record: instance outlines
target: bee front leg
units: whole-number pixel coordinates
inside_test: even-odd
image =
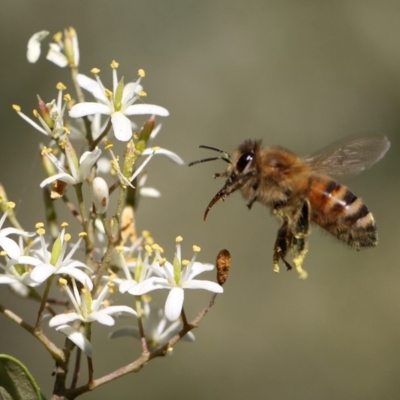
[[[292,235],[288,228],[288,220],[285,218],[284,222],[280,228],[279,228],[273,251],[273,271],[278,273],[280,269],[279,265],[279,261],[281,261],[286,265],[287,270],[291,270],[292,266],[287,262],[285,258],[287,253],[291,246],[292,239]]]
[[[307,242],[307,238],[310,232],[310,206],[309,201],[305,199],[301,208],[301,211],[295,226],[295,230],[292,242],[292,258],[294,263],[300,279],[306,279],[308,274],[302,267],[303,262],[308,250]]]

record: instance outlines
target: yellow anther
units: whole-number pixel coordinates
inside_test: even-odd
[[[147,93],[146,92],[142,90],[143,91],[140,91],[137,93],[139,97],[146,97],[147,95]]]
[[[61,82],[58,82],[56,86],[57,89],[60,90],[66,90],[67,87]]]
[[[90,72],[94,74],[96,74],[100,73],[100,69],[96,68],[92,68],[92,70]]]
[[[68,281],[64,278],[60,278],[58,281],[61,286],[66,286],[68,285]]]
[[[161,147],[157,146],[155,146],[151,148],[153,151],[157,151],[161,149]]]
[[[20,112],[21,111],[21,107],[19,105],[13,104],[12,107],[15,111]]]
[[[177,236],[179,237],[176,237],[175,241],[177,242],[175,243],[179,243],[183,241],[183,238],[181,236]]]
[[[70,240],[71,239],[71,235],[68,233],[67,232],[64,236],[64,241],[66,241],[66,242]]]
[[[39,235],[43,235],[45,234],[45,230],[44,228],[40,228],[36,230],[37,234]]]
[[[80,237],[78,238],[83,238],[87,236],[87,233],[85,232],[80,232],[78,236]]]
[[[196,252],[200,252],[201,250],[202,249],[198,246],[194,245],[193,247],[193,251]]]
[[[145,238],[149,236],[151,236],[151,235],[150,231],[146,230],[143,230],[142,233],[142,237]]]
[[[67,93],[67,95],[66,93],[63,97],[64,101],[68,102],[72,100],[71,95]]]
[[[119,67],[119,63],[114,60],[113,60],[110,65],[112,67],[110,68],[117,69]]]
[[[1,251],[0,252],[0,256],[5,256],[8,254],[3,250]]]
[[[36,223],[35,227],[36,229],[43,228],[44,227],[44,223],[43,222],[40,222]]]
[[[14,202],[10,201],[6,203],[6,207],[9,209],[14,209],[16,205]]]
[[[118,254],[122,254],[124,251],[124,250],[123,246],[118,246],[117,245],[116,250]]]
[[[144,69],[139,69],[138,71],[138,75],[143,78],[144,76],[145,78],[145,73]]]
[[[112,99],[113,97],[113,92],[108,89],[105,89],[105,94],[108,99]]]
[[[34,108],[33,113],[34,117],[38,118],[40,116],[39,112],[35,109]]]
[[[63,34],[60,30],[60,32],[55,33],[53,36],[54,41],[57,42],[61,41],[63,36]]]
[[[184,266],[188,266],[190,263],[190,261],[188,260],[182,260],[181,264]]]
[[[63,129],[65,134],[70,135],[71,132],[70,131],[68,127],[64,126]]]
[[[45,155],[52,153],[52,149],[45,146],[44,145],[41,151],[41,154],[42,156]]]
[[[165,264],[167,260],[165,259],[167,258],[161,258],[158,260],[160,267],[163,267]]]
[[[61,223],[61,228],[66,228],[70,225],[66,222],[62,222],[64,223]]]

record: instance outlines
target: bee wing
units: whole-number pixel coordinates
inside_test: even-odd
[[[316,155],[305,160],[311,167],[313,171],[330,175],[352,175],[357,174],[370,167],[381,159],[386,153],[390,146],[390,141],[384,136],[377,136],[373,137],[361,138],[347,141],[329,147],[323,150]]]

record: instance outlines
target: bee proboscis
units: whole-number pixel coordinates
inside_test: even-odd
[[[355,248],[377,246],[377,230],[374,218],[361,198],[353,194],[347,187],[336,182],[330,175],[338,175],[356,174],[373,165],[383,157],[390,147],[390,141],[385,136],[378,136],[350,140],[341,143],[312,157],[303,159],[291,152],[280,147],[263,147],[260,141],[246,140],[237,148],[232,157],[225,151],[209,146],[200,147],[219,152],[220,156],[207,158],[192,162],[189,166],[203,162],[221,159],[228,163],[227,171],[213,176],[226,178],[225,184],[211,200],[204,214],[204,221],[211,208],[220,200],[224,200],[236,190],[240,190],[247,203],[248,209],[257,201],[271,209],[272,213],[278,217],[282,224],[278,231],[273,252],[273,270],[279,273],[279,263],[283,262],[288,270],[293,269],[286,259],[287,253],[291,253],[293,262],[301,278],[306,278],[307,274],[302,267],[307,250],[307,238],[310,232],[310,221],[318,225],[342,241]]]

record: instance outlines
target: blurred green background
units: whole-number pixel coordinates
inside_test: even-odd
[[[44,217],[39,182],[44,178],[36,150],[44,137],[23,122],[10,107],[17,102],[28,114],[36,105],[36,93],[48,101],[55,97],[55,84],[60,80],[70,87],[68,70],[62,70],[42,58],[37,64],[29,65],[25,57],[27,40],[34,32],[45,29],[53,33],[71,25],[77,29],[81,52],[81,72],[86,73],[93,67],[101,68],[103,81],[110,85],[109,63],[114,59],[120,63],[119,73],[127,82],[135,78],[139,68],[146,69],[145,87],[148,102],[164,106],[170,111],[156,144],[179,153],[187,162],[210,155],[197,147],[203,143],[231,151],[245,138],[263,139],[265,144],[280,144],[304,156],[348,135],[386,134],[393,144],[385,159],[366,173],[344,182],[365,199],[379,224],[380,242],[376,249],[355,252],[314,227],[305,264],[310,278],[300,282],[295,272],[273,275],[271,253],[278,225],[266,208],[256,204],[250,213],[238,193],[211,210],[206,224],[202,220],[204,209],[223,183],[212,179],[213,173],[225,170],[224,162],[207,163],[189,169],[179,167],[160,157],[150,165],[148,184],[162,190],[162,199],[143,201],[137,215],[139,229],[149,229],[171,258],[176,235],[184,236],[185,259],[190,257],[192,243],[202,247],[201,260],[212,262],[221,247],[230,249],[234,261],[225,292],[195,332],[197,340],[194,344],[178,343],[173,356],[155,360],[139,372],[107,385],[83,398],[90,399],[279,399],[400,399],[400,264],[397,247],[400,243],[399,135],[400,127],[400,3],[396,1],[95,1],[2,1],[0,5],[1,85],[0,112],[2,143],[0,147],[0,179],[18,206],[18,215],[28,230]],[[43,349],[26,333],[1,316],[0,351],[20,358],[32,371],[46,395],[51,393],[53,364]],[[97,377],[131,361],[138,352],[138,343],[130,339],[106,340],[108,329],[96,327],[94,362]],[[35,309],[13,297],[5,287],[1,287],[0,302],[33,321]],[[188,315],[194,316],[207,300],[209,295],[188,292]],[[61,345],[62,335],[52,335]]]

